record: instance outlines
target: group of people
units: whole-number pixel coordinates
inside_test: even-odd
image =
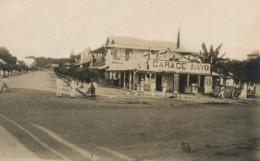
[[[144,94],[145,84],[144,79],[142,79],[140,85],[137,85],[137,91],[136,95],[138,95],[143,96]],[[154,96],[155,95],[156,85],[154,81],[155,80],[151,80],[150,88],[151,96]],[[162,96],[165,97],[166,97],[167,84],[167,80],[164,80],[163,87],[162,85],[163,91]]]
[[[57,90],[56,94],[57,98],[62,98],[62,88],[65,84],[66,85],[63,81],[61,77],[58,77],[56,80]],[[89,85],[89,86],[88,90],[89,89],[91,94],[91,98],[92,100],[96,99],[96,95],[95,92],[97,88],[97,84],[94,82],[92,78],[91,77],[91,81]],[[77,82],[74,78],[70,83],[70,90],[71,88],[70,96],[71,98],[75,98],[75,95],[77,87],[78,87]]]

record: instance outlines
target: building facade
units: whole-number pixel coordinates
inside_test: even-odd
[[[196,93],[200,92],[205,93],[212,93],[212,82],[211,65],[206,63],[202,63],[199,54],[186,50],[181,46],[177,49],[176,43],[141,40],[133,38],[119,37],[108,37],[105,45],[93,51],[94,58],[93,59],[93,66],[92,68],[104,73],[103,79],[113,81],[114,85],[123,87],[125,89],[131,89],[135,91],[143,78],[145,85],[145,89],[149,90],[152,79],[156,84],[156,90],[161,92],[163,83],[167,80],[167,91],[175,93]]]

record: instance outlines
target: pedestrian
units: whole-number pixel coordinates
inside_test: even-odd
[[[6,81],[5,83],[4,81],[0,79],[0,86],[1,88],[0,93],[2,93],[5,88],[8,92],[10,92],[10,91],[7,84],[6,85]]]
[[[138,84],[136,84],[137,91],[135,95],[136,96],[140,96],[141,95],[140,92],[140,85]]]
[[[75,97],[76,87],[77,89],[77,84],[75,80],[75,77],[71,82],[70,84],[71,88],[71,98],[74,98]]]
[[[221,85],[220,92],[218,96],[219,97],[224,98],[225,96],[224,95],[225,89],[223,85]]]
[[[144,95],[144,88],[145,84],[144,79],[141,79],[140,88],[140,95]]]
[[[62,83],[63,85],[61,77],[59,77],[56,79],[57,91],[56,96],[59,98],[63,97],[62,96]]]
[[[153,79],[150,86],[151,95],[154,96],[155,92],[154,94],[156,86],[156,85]]]
[[[167,80],[164,80],[163,89],[163,97],[166,97],[166,93],[167,85]]]
[[[91,79],[90,86],[91,94],[91,98],[92,100],[96,99],[96,97],[95,92],[97,88],[97,84],[94,82],[92,78]]]

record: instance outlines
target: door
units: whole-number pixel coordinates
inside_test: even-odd
[[[156,89],[157,91],[161,91],[162,89],[162,74],[161,73],[157,73],[156,78]]]
[[[180,74],[179,79],[179,92],[181,93],[185,93],[186,79],[186,75],[182,74]]]

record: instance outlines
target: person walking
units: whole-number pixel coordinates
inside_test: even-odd
[[[167,85],[167,80],[164,80],[163,89],[163,97],[166,97],[166,93]]]
[[[77,84],[75,80],[75,77],[71,82],[70,84],[71,88],[71,96],[69,97],[74,98],[75,97],[76,87],[77,89]]]
[[[151,95],[154,96],[155,92],[156,85],[155,84],[154,80],[152,80],[150,87]]]
[[[62,96],[62,82],[61,77],[59,77],[56,79],[57,91],[56,96],[59,98],[63,97]]]
[[[10,92],[10,91],[7,84],[6,85],[6,81],[5,83],[4,81],[0,79],[0,86],[1,88],[0,93],[2,93],[5,88],[8,92]]]
[[[90,86],[91,94],[91,98],[92,100],[96,99],[96,97],[95,92],[97,88],[97,84],[92,80],[94,79],[91,79]]]

